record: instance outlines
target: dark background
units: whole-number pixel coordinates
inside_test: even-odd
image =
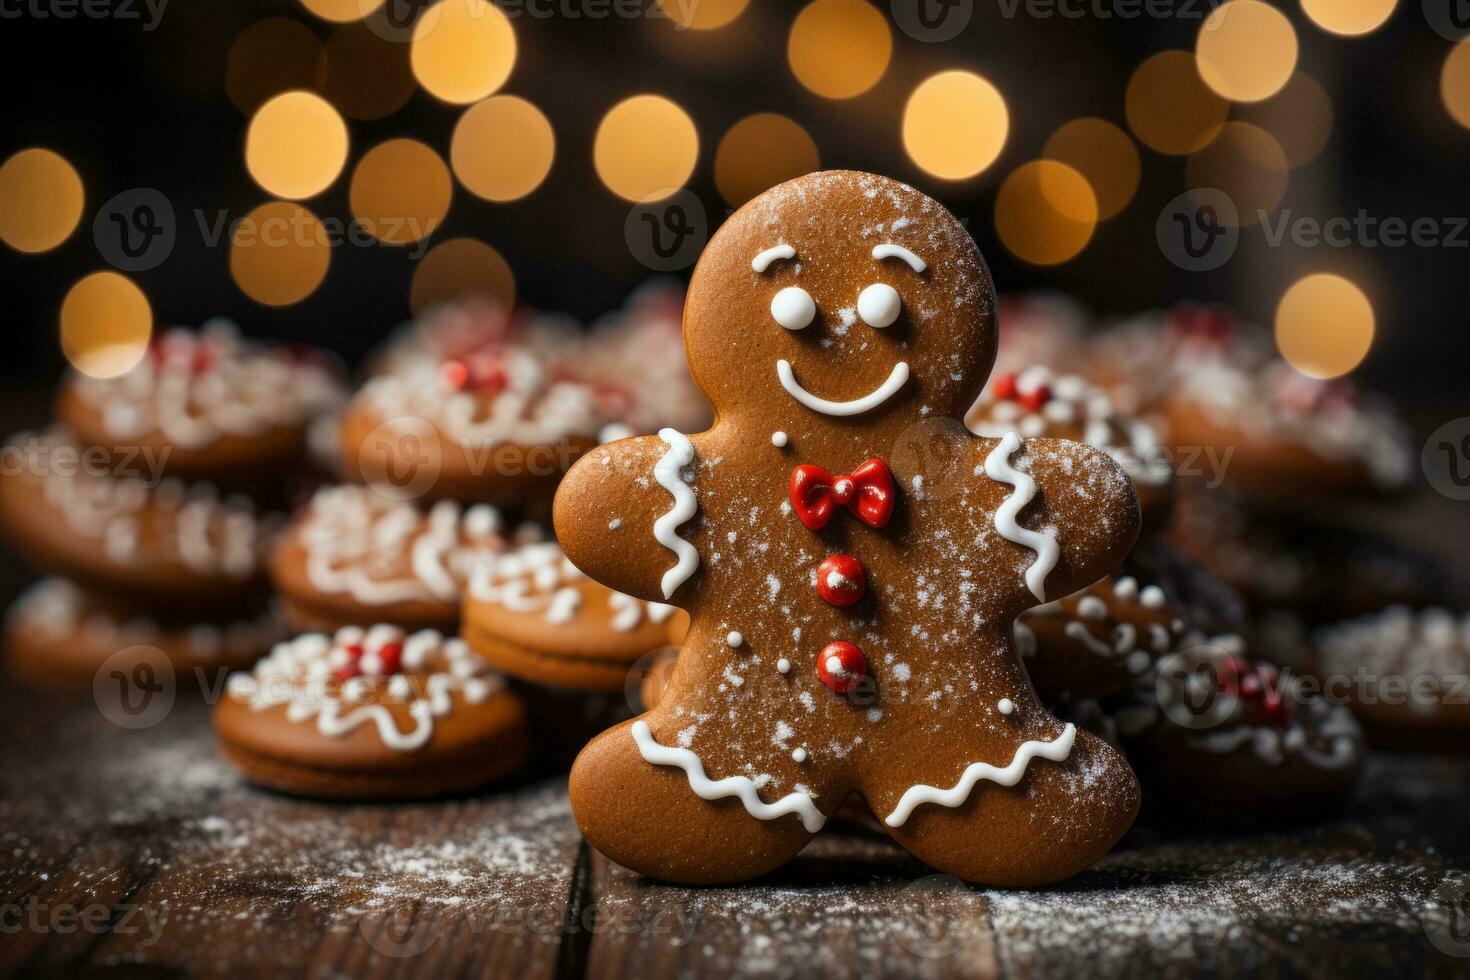
[[[449,217],[435,238],[471,234],[492,243],[513,265],[523,301],[588,318],[614,305],[647,274],[622,240],[627,205],[604,188],[591,167],[591,138],[602,113],[627,95],[651,90],[671,97],[694,117],[702,142],[692,185],[715,223],[726,211],[712,179],[714,147],[728,126],[749,113],[770,110],[792,116],[816,138],[824,166],[866,168],[909,180],[967,218],[1003,292],[1049,286],[1073,293],[1102,315],[1122,314],[1190,298],[1227,301],[1248,318],[1267,323],[1284,287],[1309,271],[1342,271],[1367,290],[1378,314],[1378,340],[1356,376],[1433,415],[1463,402],[1467,339],[1462,298],[1470,256],[1467,248],[1267,249],[1258,234],[1244,236],[1237,257],[1215,273],[1189,274],[1167,263],[1154,241],[1154,221],[1164,204],[1185,189],[1182,159],[1142,149],[1144,180],[1124,214],[1102,224],[1083,254],[1060,267],[1039,268],[1017,261],[997,242],[990,212],[999,182],[1020,163],[1038,157],[1049,134],[1072,117],[1098,115],[1124,126],[1123,93],[1131,71],[1148,56],[1167,47],[1192,50],[1199,19],[1004,18],[998,0],[980,0],[962,36],[944,44],[919,43],[894,28],[894,57],[881,83],[858,98],[833,103],[801,88],[786,64],[786,36],[799,5],[755,0],[732,26],[712,32],[676,31],[668,20],[514,18],[520,54],[504,91],[528,97],[555,126],[558,155],[548,180],[531,195],[510,205],[488,205],[457,186]],[[325,39],[332,27],[293,2],[172,0],[151,34],[142,20],[38,19],[28,14],[0,20],[0,76],[7,94],[0,158],[33,144],[56,149],[79,169],[88,195],[82,224],[62,247],[33,257],[0,248],[6,307],[0,368],[13,387],[48,389],[63,365],[56,338],[56,315],[67,288],[85,273],[107,267],[91,239],[91,216],[106,198],[135,186],[158,188],[178,214],[179,242],[163,266],[136,275],[162,323],[195,323],[215,313],[235,317],[247,333],[320,343],[354,360],[405,317],[412,262],[405,248],[342,246],[320,290],[294,307],[267,309],[243,295],[228,276],[227,244],[210,248],[200,238],[192,211],[228,209],[235,218],[269,198],[245,173],[242,151],[246,120],[224,91],[226,54],[241,29],[269,15],[291,15]],[[1294,3],[1282,5],[1301,41],[1299,62],[1332,96],[1335,114],[1331,141],[1315,162],[1292,172],[1284,207],[1323,218],[1366,210],[1377,216],[1446,218],[1470,212],[1470,132],[1455,126],[1439,100],[1439,71],[1451,44],[1430,29],[1416,0],[1402,0],[1388,24],[1363,39],[1340,38],[1315,27]],[[1011,130],[1002,158],[974,180],[950,183],[927,177],[904,155],[898,133],[903,102],[918,80],[944,68],[973,68],[998,84],[1010,108]],[[417,91],[405,108],[380,122],[353,122],[350,165],[365,148],[396,134],[418,137],[445,154],[459,109]],[[321,217],[348,218],[345,175],[307,205]],[[11,14],[32,0],[3,0]]]

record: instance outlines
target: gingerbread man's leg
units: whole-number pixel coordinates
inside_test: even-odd
[[[590,844],[617,863],[648,876],[689,884],[718,884],[749,880],[785,864],[803,848],[824,818],[809,799],[803,807],[796,798],[766,804],[744,777],[711,778],[696,770],[693,753],[659,744],[642,718],[605,731],[580,753],[571,771],[569,789],[575,818]],[[764,819],[751,814],[750,807],[762,812]]]
[[[975,752],[976,762],[937,773],[931,751],[900,752],[883,767],[890,772],[862,787],[876,815],[897,842],[933,868],[969,881],[1004,887],[1031,887],[1062,880],[1086,868],[1109,851],[1133,823],[1140,799],[1136,779],[1122,755],[1094,734],[1048,718],[1042,737],[1000,753],[1005,758],[985,759],[996,750]],[[1019,779],[1006,786],[1018,753],[1022,756]],[[902,771],[915,775],[896,782],[890,774]],[[1064,744],[1066,757],[1057,759]]]

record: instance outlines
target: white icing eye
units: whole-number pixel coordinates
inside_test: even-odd
[[[781,289],[773,298],[771,304],[771,312],[774,319],[783,327],[789,330],[800,330],[808,327],[815,317],[816,305],[811,296],[801,287],[792,286]]]
[[[895,322],[901,310],[902,304],[899,294],[893,287],[885,283],[875,283],[863,289],[859,296],[857,304],[858,313],[864,322],[875,328],[886,328]]]

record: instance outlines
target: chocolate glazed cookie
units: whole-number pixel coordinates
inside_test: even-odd
[[[717,412],[713,429],[689,437],[671,429],[598,447],[573,466],[555,497],[555,524],[566,555],[587,574],[615,590],[688,609],[692,623],[668,688],[654,711],[600,735],[579,756],[569,783],[575,818],[592,845],[642,874],[695,883],[747,880],[793,857],[851,792],[860,792],[898,843],[939,870],[978,882],[1026,887],[1066,878],[1108,851],[1134,820],[1139,791],[1125,760],[1102,740],[1052,717],[1035,697],[1011,643],[1010,625],[1025,608],[1084,587],[1118,564],[1139,533],[1138,493],[1117,462],[1100,450],[1062,439],[974,438],[960,420],[983,386],[995,355],[994,294],[985,264],[964,228],[939,204],[899,182],[855,172],[824,172],[779,185],[738,210],[713,238],[694,274],[685,315],[685,343],[694,377]]]

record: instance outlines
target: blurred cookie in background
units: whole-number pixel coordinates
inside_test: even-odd
[[[613,591],[584,575],[566,559],[559,546],[549,542],[527,545],[492,560],[481,562],[472,574],[464,605],[464,635],[470,646],[506,675],[543,686],[622,692],[630,668],[646,654],[682,639],[687,626],[687,614],[669,605],[641,600]]]
[[[331,356],[312,348],[269,345],[242,339],[232,322],[216,317],[195,331],[176,327],[159,334],[136,366],[115,378],[97,379],[73,370],[64,377],[56,402],[56,420],[71,430],[80,445],[98,448],[120,463],[145,453],[159,460],[165,474],[192,482],[207,481],[229,491],[247,492],[270,504],[283,502],[286,481],[308,461],[308,429],[315,419],[340,405],[345,395],[340,367]]]
[[[1148,672],[1159,658],[1166,655],[1188,639],[1183,613],[1172,605],[1158,585],[1142,585],[1132,576],[1110,576],[1075,594],[1042,604],[1020,615],[1014,627],[1015,646],[1039,696],[1045,704],[1093,699],[1119,693]]]
[[[276,547],[271,563],[272,578],[292,627],[299,631],[334,631],[343,626],[389,623],[410,631],[431,628],[454,634],[458,629],[462,593],[477,556],[498,554],[518,543],[539,539],[544,532],[534,524],[509,529],[500,511],[489,503],[464,506],[452,501],[439,501],[423,512],[411,504],[386,498],[367,486],[323,487],[293,520]]]
[[[249,606],[265,592],[265,560],[279,527],[279,519],[258,514],[249,498],[235,493],[225,498],[212,484],[186,484],[172,477],[153,483],[154,474],[119,476],[99,467],[122,464],[92,456],[63,429],[54,428],[38,436],[20,435],[10,440],[4,451],[31,462],[12,467],[0,478],[0,522],[10,543],[37,567],[101,593],[167,611],[185,607],[200,615],[214,615]]]
[[[233,619],[210,622],[161,622],[118,601],[89,592],[64,579],[49,578],[35,584],[11,608],[6,617],[5,640],[8,669],[19,679],[34,686],[89,692],[100,667],[128,673],[133,665],[150,660],[155,652],[166,658],[179,682],[191,682],[206,690],[216,690],[225,673],[248,668],[288,633],[279,612],[269,606],[251,616],[242,611]]]
[[[1470,752],[1470,614],[1455,614],[1443,608],[1431,608],[1416,612],[1399,605],[1373,615],[1323,628],[1316,633],[1316,675],[1326,691],[1348,699],[1375,746],[1458,753]]]
[[[1247,659],[1243,640],[1219,636],[1163,657],[1154,671],[1105,708],[1142,785],[1147,811],[1158,821],[1189,829],[1256,829],[1307,823],[1330,815],[1349,799],[1361,775],[1364,744],[1361,730],[1347,707],[1319,698],[1305,679]]]

